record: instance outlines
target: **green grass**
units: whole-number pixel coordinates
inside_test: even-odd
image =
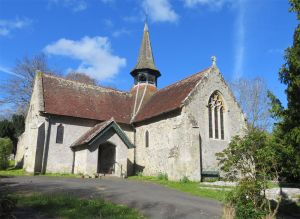
[[[60,177],[75,178],[79,178],[80,176],[80,175],[68,173],[47,173],[42,176],[45,176]]]
[[[183,183],[184,182],[180,182],[165,180],[158,179],[157,177],[145,176],[132,176],[128,178],[131,180],[138,180],[160,184],[173,189],[193,195],[201,197],[208,198],[220,201],[223,201],[227,192],[228,191],[222,190],[218,190],[208,189],[201,187],[199,182],[193,182],[191,181]]]
[[[125,219],[137,219],[144,218],[137,210],[131,209],[125,206],[115,204],[99,199],[85,200],[87,199],[79,199],[69,195],[50,195],[35,194],[28,196],[22,196],[18,195],[13,197],[17,199],[17,207],[24,209],[29,208],[34,210],[49,217],[70,219],[73,218],[90,218]]]
[[[31,174],[26,173],[24,169],[19,169],[12,167],[11,167],[6,170],[0,170],[0,176],[18,176],[29,175],[33,175]]]

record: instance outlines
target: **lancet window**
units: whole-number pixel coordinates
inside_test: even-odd
[[[224,114],[225,110],[223,99],[220,93],[219,92],[215,92],[210,96],[208,106],[209,132],[209,138],[219,139],[223,140],[225,139]]]

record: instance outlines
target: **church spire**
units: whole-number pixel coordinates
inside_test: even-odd
[[[150,40],[149,31],[147,23],[145,23],[144,28],[142,41],[138,58],[138,61],[135,67],[131,72],[131,76],[135,77],[135,81],[136,83],[146,81],[150,83],[152,82],[156,84],[156,80],[160,75],[160,73],[156,66],[155,67],[154,61],[151,44]],[[143,73],[142,81],[139,78],[140,75],[141,77]],[[148,78],[152,80],[147,81]],[[146,78],[143,77],[145,76]]]

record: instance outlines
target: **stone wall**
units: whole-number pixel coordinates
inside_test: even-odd
[[[83,173],[92,176],[97,173],[98,161],[98,151],[102,144],[109,143],[115,146],[116,152],[116,158],[115,171],[114,175],[119,176],[119,177],[128,175],[128,160],[129,150],[133,150],[128,148],[121,139],[115,132],[111,130],[90,146],[85,146],[76,150],[75,155],[75,166],[74,173]],[[85,165],[85,169],[81,167]],[[131,171],[130,169],[129,167],[129,171]]]
[[[202,171],[218,171],[218,162],[215,155],[217,152],[221,152],[229,143],[231,138],[235,135],[242,135],[246,127],[245,119],[244,115],[229,88],[223,78],[218,69],[213,68],[198,85],[196,88],[187,99],[185,113],[186,113],[190,123],[190,127],[194,127],[198,132],[201,137],[202,161]],[[217,90],[221,95],[224,101],[225,106],[224,119],[224,140],[221,140],[219,134],[219,139],[209,138],[208,102],[210,97]]]
[[[37,73],[35,79],[34,83],[33,90],[27,115],[25,121],[25,129],[24,133],[20,136],[19,141],[17,146],[16,161],[16,165],[21,166],[23,163],[23,168],[28,172],[34,172],[35,165],[36,151],[37,147],[43,147],[41,139],[38,143],[38,138],[39,128],[44,126],[45,118],[39,114],[44,110],[43,102],[42,87],[42,78],[40,73]]]
[[[167,173],[169,178],[175,180],[179,180],[185,176],[193,180],[201,180],[201,166],[203,171],[217,171],[218,167],[215,153],[222,151],[228,144],[232,136],[238,134],[242,134],[245,124],[245,119],[242,112],[225,82],[217,69],[213,69],[199,83],[186,99],[180,114],[169,114],[169,116],[163,116],[155,120],[153,119],[147,123],[140,123],[136,128],[136,158],[137,164],[144,175],[157,175],[160,173]],[[216,90],[220,92],[224,99],[226,110],[224,114],[225,128],[225,140],[214,139],[210,139],[208,135],[208,111],[207,106],[210,95]],[[149,133],[149,147],[146,147],[146,142],[145,134],[147,130]],[[200,157],[202,154],[202,167]],[[203,152],[200,156],[200,150]]]
[[[51,126],[50,135],[50,139],[48,148],[46,172],[61,173],[72,173],[73,157],[73,152],[70,147],[75,141],[92,127],[97,123],[96,121],[77,118],[58,116],[51,116],[50,121]],[[64,128],[63,143],[56,143],[57,128],[61,123]]]

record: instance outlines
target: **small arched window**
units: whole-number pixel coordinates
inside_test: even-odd
[[[148,147],[149,147],[149,133],[148,129],[145,133],[145,146]]]
[[[209,100],[208,107],[208,113],[209,125],[208,123],[209,129],[209,138],[213,138],[217,139],[222,138],[220,139],[224,140],[224,111],[224,103],[222,98],[219,92],[214,92],[211,96]]]
[[[57,126],[56,142],[57,143],[62,144],[63,142],[64,130],[64,126],[61,124]]]
[[[139,77],[139,82],[146,82],[147,80],[147,78],[145,74],[141,74]]]

